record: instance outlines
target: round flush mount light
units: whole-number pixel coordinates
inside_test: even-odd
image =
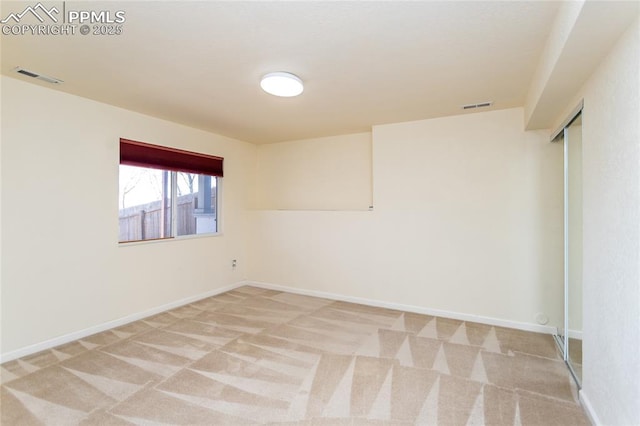
[[[302,80],[295,75],[287,72],[272,72],[274,73],[269,73],[263,76],[260,84],[262,89],[266,92],[273,95],[281,97],[294,97],[300,95],[304,89]]]

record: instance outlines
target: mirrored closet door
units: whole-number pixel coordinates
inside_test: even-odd
[[[582,370],[582,226],[582,105],[577,110],[555,134],[553,141],[563,144],[564,150],[564,277],[562,289],[558,288],[558,296],[562,297],[564,309],[562,322],[557,327],[556,339],[564,358],[576,381],[580,386]]]
[[[582,114],[581,111],[565,129],[565,152],[567,159],[565,165],[566,169],[565,204],[565,225],[566,229],[565,242],[566,249],[565,264],[567,287],[566,313],[567,323],[566,329],[567,343],[567,361],[577,381],[581,384],[582,358],[582,231],[583,227],[582,212]]]

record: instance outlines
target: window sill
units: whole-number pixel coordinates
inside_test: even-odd
[[[223,232],[217,232],[215,233],[197,234],[181,236],[167,238],[147,240],[134,241],[122,242],[118,242],[118,247],[124,247],[144,245],[162,243],[195,239],[218,237],[223,236]]]

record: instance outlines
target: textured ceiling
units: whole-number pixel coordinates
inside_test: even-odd
[[[65,9],[124,10],[127,18],[121,35],[26,36],[2,35],[2,74],[33,82],[11,70],[18,66],[65,80],[59,87],[37,82],[44,86],[255,143],[262,143],[367,131],[372,125],[460,114],[460,105],[492,100],[494,109],[522,106],[559,5],[554,2],[402,2],[173,2],[65,2]],[[264,73],[283,70],[295,73],[305,81],[305,91],[300,97],[283,99],[266,94],[259,88],[259,79]],[[1,17],[35,3],[2,2]]]

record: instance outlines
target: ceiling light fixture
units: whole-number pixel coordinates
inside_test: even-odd
[[[294,97],[300,95],[304,89],[302,80],[295,75],[287,72],[275,72],[266,74],[262,77],[260,85],[264,91],[270,94],[281,97]]]

